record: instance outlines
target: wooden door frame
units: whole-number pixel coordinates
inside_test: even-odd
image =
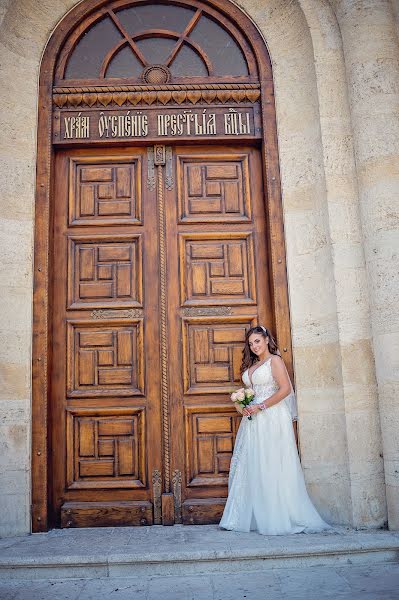
[[[107,4],[108,0],[87,0],[74,8],[60,21],[48,42],[42,58],[39,82],[36,190],[35,197],[34,281],[33,298],[32,385],[32,532],[45,532],[49,529],[48,514],[49,490],[48,463],[48,386],[51,369],[51,308],[50,303],[51,291],[49,278],[51,256],[53,177],[55,151],[52,142],[52,87],[56,64],[61,49],[66,40],[90,13]],[[204,4],[217,11],[231,22],[245,36],[256,58],[261,92],[261,112],[263,131],[262,149],[263,175],[266,186],[266,205],[270,283],[274,313],[274,329],[288,369],[293,374],[292,352],[289,313],[288,287],[279,165],[277,131],[271,62],[265,43],[259,31],[246,14],[228,0],[203,0]]]

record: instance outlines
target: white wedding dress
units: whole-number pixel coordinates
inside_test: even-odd
[[[280,535],[303,532],[316,532],[331,528],[323,521],[308,496],[298,455],[291,418],[295,416],[294,399],[293,395],[269,408],[252,416],[251,420],[243,416],[238,432],[230,468],[228,497],[222,518],[219,526],[224,529],[246,532],[253,530],[265,535]],[[242,381],[246,387],[250,387],[256,392],[252,404],[262,402],[278,390],[278,386],[272,375],[271,357],[252,371],[252,382],[247,371],[243,373]]]

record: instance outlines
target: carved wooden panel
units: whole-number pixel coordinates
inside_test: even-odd
[[[236,412],[219,406],[212,407],[186,407],[186,429],[187,487],[204,486],[218,486],[227,484],[230,464],[236,433],[238,429],[240,418]]]
[[[87,308],[112,305],[112,307],[125,306],[140,306],[142,302],[142,263],[141,240],[140,236],[73,236],[69,237],[68,278],[68,294],[69,308]]]
[[[251,207],[248,162],[248,155],[238,155],[233,153],[228,155],[202,156],[178,156],[177,163],[178,197],[180,222],[202,222],[204,218],[208,222],[240,222],[251,221]]]
[[[191,320],[185,319],[183,325],[183,335],[184,391],[191,394],[206,393],[226,393],[239,384],[241,379],[240,372],[245,335],[251,324],[250,320],[242,322],[230,322],[226,319],[221,322],[208,322],[202,319]]]
[[[145,486],[144,449],[144,416],[142,410],[127,411],[123,414],[113,414],[105,410],[92,413],[86,409],[67,410],[67,482],[69,488],[136,488]]]
[[[256,291],[254,271],[254,259],[252,237],[251,233],[231,233],[227,238],[220,234],[182,234],[180,238],[181,282],[181,290],[182,304],[254,304],[256,300]]]
[[[142,321],[138,320],[130,324],[121,324],[73,322],[68,322],[68,341],[67,345],[68,367],[68,396],[91,396],[95,395],[108,396],[116,395],[121,396],[137,395],[143,393]]]
[[[121,159],[110,160],[91,158],[70,159],[69,192],[69,225],[110,225],[128,223],[133,223],[137,224],[141,222],[141,158],[137,157],[131,160]]]

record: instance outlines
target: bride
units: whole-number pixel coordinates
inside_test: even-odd
[[[238,431],[230,469],[228,498],[219,527],[224,529],[247,532],[253,529],[264,535],[279,535],[303,532],[315,532],[331,528],[319,515],[308,496],[298,455],[292,423],[297,416],[295,397],[284,363],[278,353],[276,343],[269,330],[262,326],[255,326],[247,332],[243,353],[242,378],[245,387],[250,387],[256,392],[252,403],[243,410],[237,406],[237,410],[247,418],[243,418]]]

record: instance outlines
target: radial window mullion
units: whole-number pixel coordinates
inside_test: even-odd
[[[109,10],[108,13],[116,26],[127,41],[131,47],[133,51],[137,57],[144,66],[148,66],[148,63],[136,44],[125,29],[116,16],[113,10]]]
[[[202,10],[198,9],[189,22],[187,26],[180,36],[176,43],[175,47],[172,51],[168,57],[165,62],[165,66],[169,66],[173,61],[175,57],[180,49],[182,45],[193,29],[199,20],[202,14]]]

